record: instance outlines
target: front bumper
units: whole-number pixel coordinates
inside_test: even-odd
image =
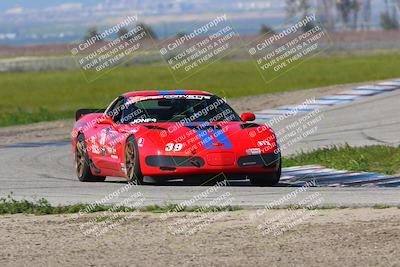
[[[178,156],[156,155],[147,156],[145,159],[145,166],[142,165],[142,174],[150,176],[172,176],[202,174],[218,174],[222,173],[229,174],[269,173],[275,172],[279,168],[280,162],[280,154],[270,153],[270,154],[237,156],[233,153],[212,153],[214,154],[209,154],[204,157],[200,156]]]

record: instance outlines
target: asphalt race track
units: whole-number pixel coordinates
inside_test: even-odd
[[[124,186],[126,182],[122,179],[109,178],[103,183],[82,183],[77,180],[74,171],[70,144],[66,142],[52,142],[48,143],[32,143],[12,145],[0,147],[0,197],[12,194],[15,199],[34,199],[45,198],[55,204],[65,204],[85,202],[90,203],[98,200]],[[318,130],[303,140],[293,144],[283,151],[284,156],[301,150],[305,151],[324,146],[347,143],[354,146],[370,145],[375,144],[400,145],[400,89],[389,92],[363,98],[356,101],[333,106],[322,110],[323,118],[318,124]],[[335,175],[331,183],[320,183],[319,187],[308,188],[305,192],[300,192],[299,196],[318,192],[322,198],[321,205],[352,206],[371,206],[377,204],[400,205],[400,181],[398,177],[384,177],[392,185],[387,187],[379,186],[379,175],[357,174],[366,177],[366,182],[356,183],[351,183],[346,186],[341,182],[341,176],[345,180],[349,173],[339,173]],[[274,187],[252,187],[247,181],[232,181],[225,187],[221,187],[215,194],[211,194],[195,203],[201,205],[225,192],[229,192],[232,198],[232,205],[237,205],[249,207],[258,207],[263,206],[270,202],[275,201],[296,190],[299,180],[289,176],[291,169],[285,169],[281,185]],[[119,201],[130,196],[133,190],[142,192],[145,198],[143,205],[173,203],[178,203],[190,199],[206,190],[208,186],[188,186],[179,181],[175,181],[163,186],[152,185],[138,186],[120,195],[118,200],[113,198],[109,203]],[[291,118],[274,125],[275,131],[293,122],[297,118]],[[304,177],[319,176],[312,166],[306,166],[311,172],[303,171]],[[283,204],[290,204],[296,201],[292,199]]]

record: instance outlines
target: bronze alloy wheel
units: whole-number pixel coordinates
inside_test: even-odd
[[[126,167],[128,179],[133,180],[135,179],[134,174],[135,176],[135,152],[134,144],[132,142],[128,142],[126,146],[126,153],[125,151],[126,157]]]
[[[85,161],[85,156],[83,150],[83,148],[81,142],[77,142],[76,147],[76,170],[78,177],[82,177],[84,173]]]
[[[125,152],[125,161],[126,175],[128,182],[132,182],[138,184],[143,184],[143,177],[140,168],[139,160],[138,147],[135,139],[132,135],[127,139],[126,143]]]
[[[104,176],[99,176],[93,175],[90,166],[90,159],[87,151],[86,146],[85,138],[83,134],[79,134],[77,140],[76,144],[75,155],[76,173],[79,180],[83,182],[101,182],[105,180],[107,178]]]

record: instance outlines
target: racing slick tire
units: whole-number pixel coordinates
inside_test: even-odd
[[[134,136],[129,136],[126,142],[125,153],[125,159],[126,177],[129,183],[133,183],[139,185],[143,184],[143,177],[140,166],[139,155],[138,146]]]
[[[79,181],[84,182],[104,182],[106,178],[105,176],[96,176],[92,174],[90,167],[90,160],[87,152],[87,148],[85,138],[83,134],[79,134],[77,139],[75,155],[75,161],[77,177],[78,177]]]
[[[281,171],[282,167],[281,163],[280,163],[277,171],[273,173],[260,174],[250,177],[250,181],[252,185],[257,186],[272,186],[278,184],[280,180],[281,175]]]

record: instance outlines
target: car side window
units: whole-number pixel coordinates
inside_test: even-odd
[[[124,109],[122,108],[123,104],[124,106],[125,100],[122,96],[121,98],[117,99],[112,106],[111,105],[107,113],[112,119],[115,123],[119,124],[121,120],[123,111]]]

